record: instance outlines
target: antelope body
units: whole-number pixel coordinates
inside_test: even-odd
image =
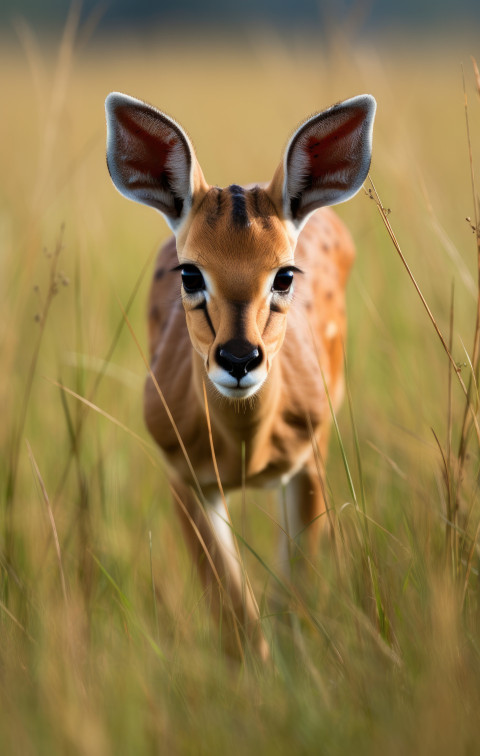
[[[287,496],[282,558],[287,563],[288,539],[306,530],[310,550],[314,550],[325,505],[317,460],[326,456],[330,414],[325,385],[335,408],[341,403],[345,330],[345,286],[355,251],[347,229],[328,206],[353,197],[366,177],[370,162],[375,101],[369,94],[350,99],[308,119],[294,134],[270,185],[245,189],[236,185],[221,189],[207,184],[187,135],[175,121],[145,103],[114,92],[107,99],[107,162],[114,185],[127,197],[152,206],[163,214],[175,234],[159,252],[149,301],[149,335],[152,373],[145,387],[145,419],[150,432],[163,451],[184,534],[205,587],[210,587],[213,613],[222,616],[225,644],[235,650],[246,638],[262,657],[269,655],[253,594],[245,587],[218,481],[226,493],[243,485],[259,487],[286,484]]]

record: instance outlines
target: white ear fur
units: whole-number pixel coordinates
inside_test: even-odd
[[[302,227],[311,213],[319,207],[341,203],[353,197],[361,187],[368,173],[371,157],[373,125],[376,108],[375,99],[370,95],[361,95],[342,102],[310,118],[295,132],[286,149],[284,160],[283,209],[285,218],[291,220],[298,229]]]
[[[151,206],[162,212],[171,228],[176,232],[182,224],[192,205],[194,185],[194,168],[196,160],[193,148],[184,130],[171,118],[141,101],[123,94],[114,92],[108,95],[105,103],[107,126],[107,164],[114,185],[125,197]]]

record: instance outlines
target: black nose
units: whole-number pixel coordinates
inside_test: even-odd
[[[239,381],[249,372],[255,369],[262,361],[262,355],[260,349],[256,347],[245,353],[245,349],[243,345],[228,342],[217,349],[216,359],[218,364]],[[248,345],[248,348],[252,345]]]

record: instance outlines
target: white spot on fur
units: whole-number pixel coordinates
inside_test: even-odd
[[[325,330],[325,337],[330,340],[337,336],[338,332],[338,327],[336,322],[332,320],[327,323]]]

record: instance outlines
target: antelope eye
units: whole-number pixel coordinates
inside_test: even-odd
[[[182,282],[184,289],[187,293],[194,293],[205,289],[205,282],[202,274],[196,266],[192,265],[186,265],[182,267],[181,275],[182,277]]]
[[[273,292],[277,292],[284,293],[288,292],[293,282],[294,275],[293,270],[289,269],[284,269],[278,271],[273,282],[272,289]]]

